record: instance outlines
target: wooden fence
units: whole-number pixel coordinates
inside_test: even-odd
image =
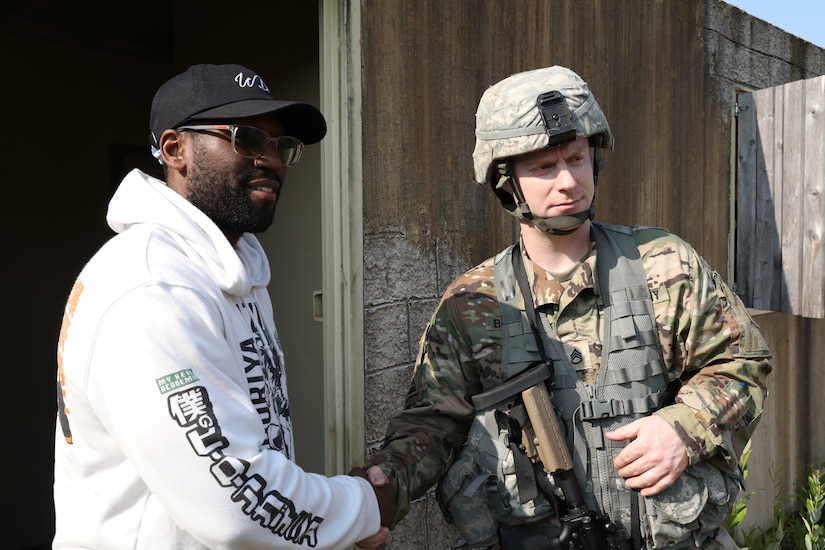
[[[736,287],[746,305],[755,308],[820,319],[825,318],[825,194],[825,75],[740,95],[738,102],[738,152]]]

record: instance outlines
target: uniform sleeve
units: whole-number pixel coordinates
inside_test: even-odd
[[[674,253],[682,266],[680,271],[688,277],[671,275],[664,278],[674,319],[658,319],[668,330],[672,330],[672,354],[669,359],[671,371],[682,382],[673,404],[662,409],[656,413],[666,419],[677,432],[685,444],[690,464],[712,458],[719,466],[734,469],[761,416],[767,394],[766,379],[771,370],[771,354],[759,328],[740,300],[698,254],[685,242],[675,239],[663,248]]]
[[[379,531],[379,512],[373,489],[365,480],[343,475],[330,477],[306,472],[284,455],[263,442],[271,435],[262,433],[261,405],[253,401],[243,367],[239,366],[239,351],[226,342],[227,312],[195,290],[167,285],[146,285],[126,295],[112,305],[100,322],[88,367],[87,394],[121,458],[112,450],[111,471],[135,471],[135,487],[127,487],[122,502],[141,497],[138,483],[145,484],[176,524],[209,548],[344,548]]]
[[[494,293],[492,297],[478,287],[479,283],[457,281],[445,293],[422,337],[412,379],[403,410],[389,422],[383,447],[369,462],[378,465],[398,483],[398,510],[396,522],[408,513],[411,501],[421,496],[441,478],[449,468],[466,437],[475,413],[470,397],[481,391],[480,373],[489,365],[497,364],[499,354],[490,351],[497,348],[500,339],[485,337],[488,316],[498,311]]]

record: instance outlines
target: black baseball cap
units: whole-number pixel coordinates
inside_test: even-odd
[[[159,88],[152,101],[150,116],[151,146],[157,147],[159,138],[165,129],[176,128],[193,121],[228,121],[270,114],[274,114],[288,135],[296,137],[307,145],[320,141],[326,133],[326,122],[320,111],[315,107],[307,103],[274,99],[261,76],[250,69],[238,64],[198,64],[189,67],[186,71],[170,79]]]

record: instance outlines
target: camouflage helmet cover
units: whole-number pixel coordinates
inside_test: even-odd
[[[613,137],[604,114],[587,85],[578,74],[562,66],[552,66],[514,74],[500,81],[486,90],[482,96],[476,114],[476,140],[473,158],[476,183],[498,183],[499,176],[494,170],[496,162],[502,159],[548,147],[549,139],[537,102],[538,95],[551,90],[557,90],[565,97],[577,137],[604,136],[597,146],[613,149]]]

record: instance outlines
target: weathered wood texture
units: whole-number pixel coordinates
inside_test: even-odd
[[[738,154],[737,238],[736,277],[737,289],[750,307],[815,318],[825,318],[825,189],[825,111],[825,75],[740,95]]]
[[[730,136],[718,126],[730,124],[729,105],[708,88],[701,33],[703,10],[701,2],[632,1],[623,3],[573,0],[550,1],[450,0],[435,2],[407,2],[403,0],[364,0],[362,10],[365,223],[368,230],[396,226],[416,240],[443,235],[470,263],[480,260],[513,240],[513,225],[489,191],[473,184],[471,156],[474,142],[474,113],[483,89],[512,73],[555,64],[571,67],[587,81],[607,115],[617,144],[599,181],[597,218],[616,223],[637,223],[667,227],[685,237],[714,265],[723,268],[727,254],[728,212],[728,159],[704,154],[707,149],[728,150]],[[703,224],[695,223],[701,212]]]

